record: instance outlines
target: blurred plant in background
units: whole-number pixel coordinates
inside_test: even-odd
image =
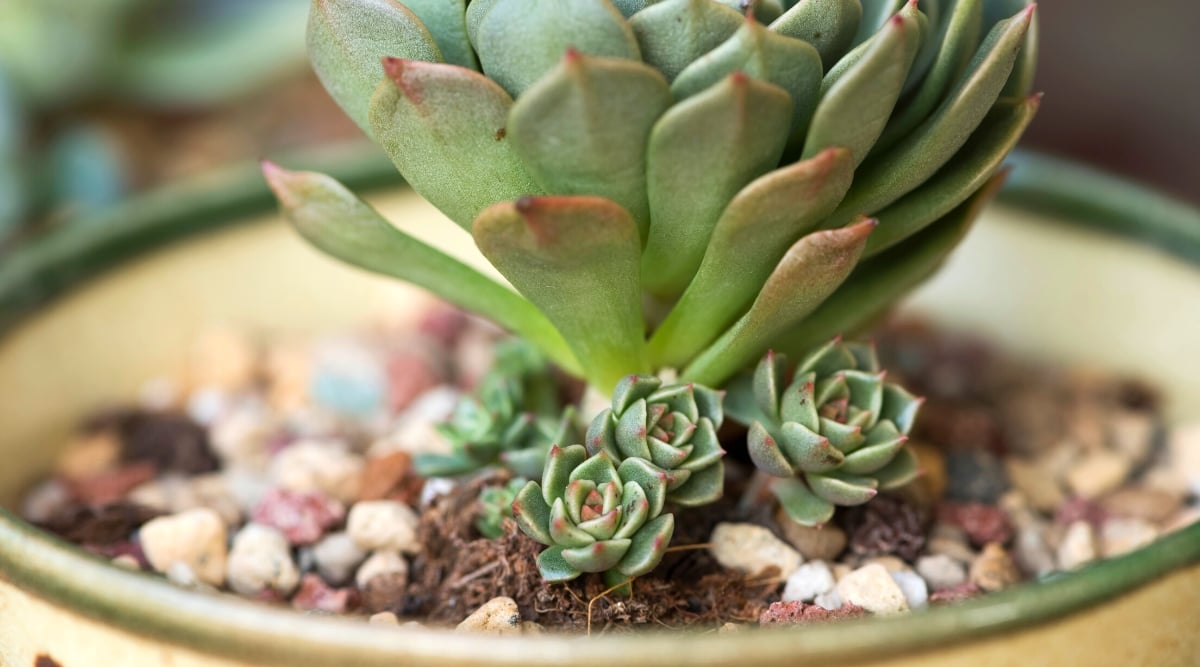
[[[253,132],[254,118],[219,124],[231,137],[222,140],[216,123],[204,128],[196,119],[239,108],[241,115],[266,113],[252,98],[263,89],[290,85],[307,72],[304,50],[306,0],[5,0],[0,3],[0,244],[16,235],[21,227],[37,223],[49,225],[118,201],[132,189],[170,179],[236,157],[251,158],[278,146],[280,133],[293,133],[283,143],[309,139],[282,121],[268,132]],[[317,85],[306,85],[312,104],[298,103],[296,96],[273,93],[266,104],[302,115],[317,110],[312,140],[351,133]]]

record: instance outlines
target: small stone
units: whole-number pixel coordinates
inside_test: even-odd
[[[1105,450],[1091,451],[1067,470],[1065,478],[1067,485],[1075,495],[1089,500],[1098,498],[1117,489],[1127,478],[1132,468],[1130,460],[1122,454]]]
[[[905,594],[883,565],[871,564],[855,570],[838,581],[836,587],[841,599],[848,604],[857,606],[876,614],[893,614],[907,611],[909,608]]]
[[[280,530],[293,545],[311,544],[319,540],[328,529],[340,523],[345,515],[345,510],[340,503],[318,492],[300,493],[279,489],[272,489],[251,514],[253,521],[271,526]]]
[[[122,447],[119,439],[109,430],[78,436],[71,441],[58,456],[55,467],[56,472],[59,476],[68,480],[78,480],[90,478],[100,475],[114,468],[119,461]]]
[[[256,469],[264,469],[269,459],[268,445],[276,429],[269,417],[259,408],[239,408],[217,419],[210,429],[211,448],[227,467],[244,467]]]
[[[191,381],[195,385],[213,386],[229,391],[235,391],[248,387],[256,380],[258,371],[258,351],[253,343],[245,336],[236,330],[223,328],[206,331],[198,337],[193,344],[189,361],[189,372]]]
[[[1163,534],[1168,534],[1182,530],[1200,521],[1200,507],[1185,507],[1163,524]]]
[[[877,564],[881,565],[890,573],[904,571],[910,571],[912,568],[904,561],[894,556],[877,556],[868,558],[862,560],[859,566],[871,564]]]
[[[953,451],[946,453],[946,465],[948,481],[946,499],[962,502],[978,502],[994,504],[1010,486],[1003,465],[996,456],[984,450],[972,449],[973,450]]]
[[[365,586],[360,589],[363,609],[369,613],[384,611],[398,612],[403,610],[405,599],[405,594],[408,582],[407,573],[387,573],[375,576],[368,580]]]
[[[367,621],[373,625],[395,626],[399,626],[399,618],[394,612],[386,611],[372,614]]]
[[[927,605],[929,593],[928,587],[925,580],[916,573],[910,570],[903,570],[890,572],[892,578],[902,591],[910,609],[919,609]]]
[[[814,600],[814,604],[826,610],[835,610],[840,609],[845,606],[836,588],[818,595]]]
[[[386,363],[379,352],[349,340],[333,340],[321,344],[313,351],[309,382],[309,394],[314,403],[334,413],[354,418],[367,418],[387,410],[388,380],[386,372]]]
[[[447,421],[451,416],[462,395],[457,389],[444,385],[428,391],[417,397],[397,419],[395,428],[388,436],[372,443],[367,453],[369,457],[380,457],[398,451],[403,451],[411,454],[424,453],[448,453],[451,445],[437,429],[438,425]]]
[[[996,506],[979,503],[965,503],[943,502],[938,507],[938,521],[961,527],[973,545],[980,546],[992,542],[1004,544],[1012,537],[1013,528],[1006,513]]]
[[[317,572],[328,582],[335,585],[341,585],[351,578],[359,566],[367,558],[367,553],[359,548],[351,536],[344,532],[335,532],[325,536],[313,546],[311,551]]]
[[[147,461],[123,465],[117,468],[102,472],[87,478],[67,480],[67,486],[75,500],[89,505],[104,505],[124,499],[133,489],[153,479],[156,474],[155,466]]]
[[[188,396],[184,408],[185,415],[198,425],[209,427],[232,410],[234,403],[234,397],[229,393],[214,387],[200,387],[193,390]]]
[[[918,441],[911,441],[905,446],[917,457],[917,465],[921,473],[908,487],[912,494],[913,499],[921,506],[928,507],[935,505],[944,498],[949,483],[945,455],[940,448]]]
[[[304,575],[301,580],[299,589],[293,597],[291,601],[292,606],[300,610],[333,614],[340,614],[345,613],[353,608],[356,601],[354,592],[347,588],[331,588],[316,574],[310,573]]]
[[[907,561],[914,561],[926,544],[925,518],[921,511],[911,503],[897,496],[881,494],[867,504],[846,508],[842,513],[842,525],[847,532],[850,552],[860,556],[895,555]]]
[[[122,444],[122,460],[126,462],[150,462],[160,471],[167,471],[190,475],[212,472],[219,468],[219,461],[211,447],[206,429],[185,415],[172,413],[160,413],[140,411],[128,411],[117,416],[115,420]]]
[[[776,515],[776,522],[784,539],[788,542],[807,560],[834,560],[844,549],[848,540],[845,531],[835,524],[829,523],[819,527],[804,526],[790,519],[784,510],[780,509]]]
[[[1138,519],[1114,518],[1104,523],[1100,531],[1101,552],[1106,559],[1122,555],[1148,545],[1158,537],[1158,531],[1151,523]]]
[[[127,501],[121,501],[101,506],[66,505],[44,522],[38,522],[41,527],[72,542],[94,546],[126,545],[139,527],[163,513]]]
[[[464,620],[456,627],[456,631],[465,632],[481,632],[500,635],[519,634],[521,629],[521,618],[516,602],[510,597],[496,597],[486,603]]]
[[[1056,568],[1057,561],[1053,550],[1046,539],[1046,526],[1042,524],[1030,524],[1019,529],[1013,542],[1013,554],[1020,569],[1024,572],[1036,577],[1040,577],[1053,572]]]
[[[211,585],[200,580],[194,570],[189,566],[182,562],[173,562],[164,572],[166,580],[175,585],[200,592],[215,592],[216,589]]]
[[[788,602],[784,601],[772,603],[760,616],[759,621],[760,626],[783,625],[806,625],[819,624],[864,617],[868,611],[854,605],[845,605],[833,610],[797,601]]]
[[[719,523],[712,532],[710,552],[722,566],[739,571],[749,576],[760,576],[773,569],[777,571],[780,577],[787,578],[802,564],[803,558],[796,550],[778,538],[765,527],[747,523]]]
[[[389,550],[412,554],[417,553],[422,549],[416,534],[419,518],[411,508],[399,502],[383,500],[360,502],[352,507],[347,520],[347,532],[359,547],[365,551]]]
[[[519,628],[519,633],[522,635],[541,635],[545,633],[545,628],[540,624],[533,621],[521,621]]]
[[[1192,496],[1200,496],[1200,422],[1174,428],[1168,435],[1168,457],[1171,468],[1175,475],[1188,489]]]
[[[71,502],[71,494],[68,488],[60,479],[49,479],[39,483],[25,495],[22,501],[21,510],[21,516],[31,523],[42,524],[49,522],[53,517],[66,509]]]
[[[252,596],[268,588],[285,596],[291,593],[299,583],[300,575],[292,559],[290,546],[285,536],[275,528],[250,522],[235,535],[229,555],[226,579],[230,588],[241,595]]]
[[[833,573],[835,580],[839,580],[843,578],[855,569],[850,564],[843,562],[836,562],[831,565],[831,569]]]
[[[967,580],[966,569],[962,562],[943,554],[923,556],[916,562],[916,572],[925,580],[929,587],[936,591],[957,586],[961,584]]]
[[[359,498],[365,463],[361,457],[347,451],[343,443],[307,440],[294,443],[279,453],[271,463],[270,476],[280,488],[296,492],[320,492],[344,504],[352,503]]]
[[[1072,570],[1080,568],[1093,561],[1097,558],[1097,548],[1095,531],[1091,523],[1084,521],[1075,521],[1068,526],[1057,551],[1057,560],[1058,568],[1062,570]]]
[[[1121,410],[1108,415],[1108,425],[1111,444],[1115,450],[1125,456],[1135,468],[1144,465],[1153,453],[1158,426],[1152,414],[1144,411]]]
[[[1106,513],[1113,516],[1142,520],[1157,524],[1164,522],[1182,507],[1182,501],[1176,494],[1149,487],[1124,487],[1100,499],[1100,504]]]
[[[136,557],[128,554],[121,554],[111,559],[111,563],[115,566],[125,569],[135,571],[141,570],[141,564]]]
[[[1078,521],[1084,521],[1097,528],[1109,518],[1107,513],[1099,503],[1083,498],[1072,498],[1056,509],[1054,522],[1062,526],[1067,526]]]
[[[1033,507],[1044,512],[1052,512],[1065,501],[1066,497],[1055,471],[1038,461],[1027,461],[1016,458],[1011,458],[1005,461],[1007,473],[1014,486],[1026,496]]]
[[[267,399],[272,408],[283,413],[292,412],[302,407],[307,403],[311,364],[311,358],[307,345],[288,342],[271,345],[267,353],[265,365],[267,390]]]
[[[938,555],[944,555],[954,559],[961,563],[971,563],[976,557],[976,552],[967,545],[965,541],[958,540],[947,537],[930,538],[927,551],[931,554]]]
[[[217,513],[209,509],[199,508],[176,514],[152,519],[140,528],[139,534],[141,546],[149,563],[156,571],[165,573],[174,563],[182,563],[190,568],[200,582],[219,587],[225,580],[227,556],[226,543],[227,536],[225,523]]]
[[[732,622],[725,622],[717,631],[718,634],[727,634],[736,633],[746,629],[746,625]]]
[[[354,577],[356,585],[360,588],[365,588],[372,579],[385,575],[398,575],[407,577],[409,571],[407,561],[398,553],[391,551],[380,551],[374,553],[363,562],[357,570]]]
[[[954,604],[980,595],[983,591],[979,586],[971,582],[966,582],[957,586],[950,588],[937,591],[930,596],[929,602],[934,605],[945,604]]]
[[[388,381],[388,406],[394,412],[398,412],[409,406],[417,397],[444,382],[445,371],[440,365],[433,362],[439,358],[432,346],[416,346],[411,349],[405,350],[390,357],[387,362],[386,372]]]
[[[819,595],[834,589],[836,583],[832,572],[827,563],[823,561],[810,561],[802,564],[788,577],[782,596],[782,601],[792,601],[811,602]]]
[[[388,499],[392,494],[398,492],[404,495],[412,495],[401,487],[412,472],[412,456],[406,452],[398,451],[389,454],[368,459],[365,466],[359,499],[364,501]]]
[[[992,543],[987,545],[971,564],[969,574],[969,581],[985,591],[990,592],[998,591],[1020,582],[1020,573],[1009,553],[1000,544]]]

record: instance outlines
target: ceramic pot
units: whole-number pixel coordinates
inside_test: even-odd
[[[1194,665],[1200,654],[1200,524],[1173,534],[1142,550],[1069,574],[950,607],[898,617],[788,630],[686,635],[663,631],[589,639],[550,636],[506,638],[370,626],[360,620],[315,617],[258,605],[229,596],[191,593],[152,576],[112,567],[0,510],[0,664],[9,667],[116,665],[127,667],[486,665],[779,665],[949,666],[954,665]],[[54,237],[3,259],[0,277],[0,507],[14,508],[22,492],[45,473],[78,418],[100,405],[132,397],[141,381],[182,364],[189,340],[198,328],[218,322],[272,333],[323,332],[353,327],[381,302],[421,298],[417,292],[337,264],[307,247],[281,222],[260,180],[245,172],[145,198],[65,236]],[[942,272],[903,306],[949,327],[984,333],[1014,352],[1136,374],[1164,388],[1171,420],[1200,418],[1200,214],[1131,185],[1046,159],[1022,155],[1006,199],[992,207]],[[465,233],[432,234],[437,215],[413,193],[395,185],[373,190],[372,200],[399,225],[468,256],[474,248]],[[338,175],[359,190],[384,183],[389,166],[353,161],[333,165]]]

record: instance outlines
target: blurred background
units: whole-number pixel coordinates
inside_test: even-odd
[[[329,100],[307,67],[304,55],[304,29],[308,0],[0,0],[0,254],[49,230],[86,222],[94,213],[140,191],[225,166],[313,146],[358,138],[358,131]],[[1037,87],[1047,93],[1040,112],[1024,142],[1024,146],[1077,159],[1148,184],[1200,205],[1200,50],[1193,34],[1200,25],[1200,1],[1177,0],[1131,3],[1126,0],[1046,0],[1040,7],[1041,53]]]

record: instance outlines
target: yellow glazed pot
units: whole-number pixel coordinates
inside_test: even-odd
[[[1200,524],[1136,552],[1083,570],[954,606],[897,617],[795,629],[696,634],[661,632],[591,639],[548,636],[505,638],[371,626],[359,620],[309,616],[250,603],[232,596],[193,594],[147,574],[119,570],[0,511],[0,667],[305,665],[318,666],[474,665],[767,666],[1136,665],[1200,665]],[[181,365],[196,329],[220,323],[271,333],[324,332],[354,327],[382,303],[423,298],[419,293],[344,267],[310,250],[279,220],[260,181],[246,172],[152,196],[79,231],[52,238],[1,260],[0,280],[0,506],[12,509],[25,489],[45,474],[75,420],[100,405],[132,397],[140,381]],[[1005,203],[993,206],[941,274],[904,305],[950,327],[984,333],[1010,349],[1062,363],[1080,362],[1140,376],[1164,388],[1171,420],[1200,418],[1200,214],[1124,183],[1040,158],[1023,155]],[[468,257],[474,251],[469,238],[445,224],[415,194],[394,185],[380,189],[387,168],[369,160],[334,163],[334,172],[359,189],[375,187],[373,201],[399,225]]]

